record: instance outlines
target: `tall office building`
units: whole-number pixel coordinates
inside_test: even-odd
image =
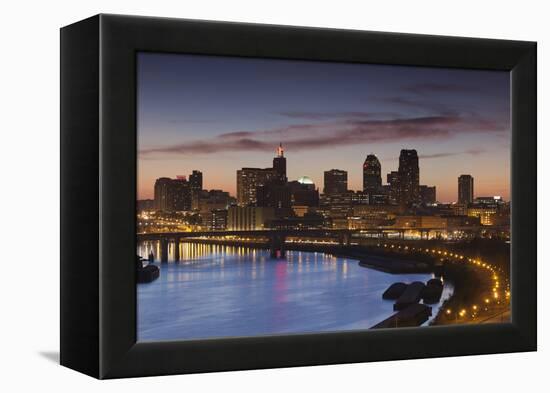
[[[196,208],[201,214],[209,212],[213,210],[219,210],[226,209],[231,205],[235,204],[235,199],[231,197],[229,193],[221,190],[214,189],[209,191],[203,190],[199,193],[198,207]]]
[[[303,176],[296,181],[292,181],[287,184],[291,192],[291,201],[293,206],[298,206],[319,207],[319,193],[314,184],[312,180],[308,176]]]
[[[228,211],[227,209],[215,209],[205,214],[201,214],[202,220],[203,225],[209,230],[223,230],[227,229]]]
[[[169,194],[170,184],[172,179],[164,177],[156,179],[154,187],[154,206],[155,210],[160,211],[164,211],[168,210],[169,201],[170,199]]]
[[[273,168],[277,174],[277,181],[282,184],[287,183],[286,168],[286,159],[284,156],[284,150],[281,143],[276,150],[276,157],[273,158]]]
[[[419,189],[420,199],[421,203],[426,204],[432,204],[436,202],[436,186],[434,186],[420,185]]]
[[[173,211],[188,211],[192,209],[192,196],[190,184],[185,176],[178,176],[177,178],[172,180],[173,198]]]
[[[363,165],[363,191],[368,192],[379,191],[381,187],[382,183],[381,174],[381,167],[380,163],[378,159],[374,154],[369,154],[366,158]]]
[[[335,169],[333,169],[324,172],[324,185],[323,194],[337,194],[346,193],[348,189],[347,186],[347,171]]]
[[[189,176],[189,180],[190,186],[192,190],[198,190],[198,191],[202,190],[203,186],[203,176],[202,172],[197,170],[193,170],[191,175]]]
[[[458,203],[464,204],[468,204],[473,202],[474,192],[474,178],[470,175],[462,175],[458,177]]]
[[[251,206],[257,204],[257,188],[263,186],[270,184],[279,177],[275,169],[271,168],[243,168],[237,171],[237,201],[240,206]]]
[[[285,208],[290,208],[292,203],[291,202],[292,198],[291,195],[291,188],[286,184],[281,184],[277,181],[281,179],[277,179],[276,181],[270,184],[263,185],[256,188],[256,206],[262,207]]]
[[[199,204],[200,194],[202,190],[203,186],[203,177],[202,172],[197,170],[193,170],[191,175],[189,176],[190,190],[191,188],[192,209],[199,209]]]
[[[320,198],[320,209],[325,216],[329,216],[332,218],[347,218],[352,214],[353,210],[352,199],[355,193],[352,191],[341,193],[324,193]]]
[[[388,191],[388,195],[389,203],[392,204],[398,204],[399,200],[399,191],[400,187],[399,184],[399,172],[397,171],[391,171],[391,172],[387,174]]]
[[[175,211],[186,211],[191,210],[192,206],[191,193],[191,188],[189,183],[184,176],[179,176],[175,179],[167,178],[160,178],[156,180],[154,188],[155,199],[155,209],[161,211],[166,211],[170,212]]]
[[[417,151],[413,149],[411,150],[404,149],[400,151],[399,164],[399,203],[403,205],[410,205],[419,202],[419,167]]]

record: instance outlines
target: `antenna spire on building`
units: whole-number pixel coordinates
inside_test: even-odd
[[[282,141],[278,147],[277,147],[276,151],[277,157],[284,157],[284,149],[282,145]]]

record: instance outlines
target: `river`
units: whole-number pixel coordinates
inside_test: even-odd
[[[155,282],[137,285],[138,326],[137,333],[139,341],[173,340],[343,331],[369,328],[392,314],[393,301],[384,301],[380,295],[394,282],[428,281],[432,274],[414,274],[394,275],[358,266],[358,261],[319,253],[288,251],[285,259],[270,259],[268,250],[189,243],[181,243],[181,262],[156,263],[160,268],[160,276]],[[452,294],[452,285],[444,282],[444,290],[441,303],[432,305],[434,317],[443,301]],[[146,242],[138,246],[138,254],[146,257],[151,249],[159,251],[155,244]]]

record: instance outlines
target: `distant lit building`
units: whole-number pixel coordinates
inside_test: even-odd
[[[276,151],[276,156],[273,160],[273,169],[275,170],[277,177],[277,182],[284,185],[287,181],[286,170],[286,159],[284,156],[284,150],[281,143]]]
[[[275,209],[270,207],[261,207],[249,206],[245,207],[239,206],[232,206],[228,208],[227,221],[227,230],[258,230],[265,229],[268,223],[275,218]]]
[[[467,209],[467,215],[474,217],[479,217],[480,221],[482,225],[495,225],[495,217],[497,216],[498,210],[496,207],[486,207],[481,206],[477,207],[471,207]]]
[[[399,228],[424,229],[446,229],[450,231],[456,228],[471,227],[475,227],[480,225],[480,221],[479,217],[469,216],[458,216],[450,215],[446,216],[424,215],[409,215],[405,216],[399,216],[395,217],[395,222],[394,226]]]
[[[363,191],[368,192],[379,191],[382,185],[381,172],[381,165],[377,157],[373,154],[369,154],[366,158],[363,165]]]
[[[348,192],[348,175],[347,171],[336,169],[332,169],[324,172],[324,185],[323,194],[342,194]]]
[[[394,226],[398,228],[412,228],[425,229],[443,229],[447,228],[447,218],[440,216],[414,215],[412,216],[396,216]]]
[[[325,225],[325,220],[323,216],[318,214],[312,213],[307,213],[302,216],[290,217],[280,219],[276,219],[272,220],[267,224],[270,229],[287,230],[312,229],[322,229]]]
[[[231,197],[229,193],[222,190],[213,190],[208,190],[210,191],[202,190],[199,195],[198,204],[197,210],[202,214],[210,212],[213,210],[223,210],[236,203],[235,198]]]
[[[334,229],[350,229],[350,225],[349,220],[351,220],[347,217],[342,217],[340,218],[332,218],[330,222],[331,222],[331,228]]]
[[[463,203],[456,203],[451,205],[452,207],[453,215],[460,216],[462,216],[467,215],[468,207],[468,205]]]
[[[415,149],[409,150],[404,149],[400,152],[398,173],[399,177],[399,203],[406,205],[415,204],[419,202],[419,164],[417,152]]]
[[[310,212],[312,210],[309,206],[303,205],[293,205],[292,208],[292,210],[294,214],[294,216],[298,217],[302,217],[306,214]]]
[[[237,171],[237,201],[240,206],[246,206],[255,205],[257,201],[257,197],[256,192],[258,187],[272,183],[279,176],[276,170],[272,168],[243,168]]]
[[[308,188],[309,189],[315,189],[315,185],[313,181],[310,177],[306,176],[302,176],[296,181],[304,187]]]
[[[353,220],[349,221],[350,229],[363,229],[381,226],[388,226],[392,224],[392,220],[400,213],[400,207],[397,205],[391,205],[357,205],[353,206],[352,216]]]
[[[370,203],[369,192],[358,191],[357,192],[353,192],[351,195],[351,199],[352,205],[367,205]]]
[[[228,210],[224,209],[215,209],[204,215],[203,224],[209,230],[223,230],[227,229]]]
[[[173,206],[172,202],[171,189],[170,184],[171,186],[172,179],[170,178],[164,177],[156,179],[154,187],[154,200],[155,210],[162,211],[171,211]]]
[[[194,169],[189,177],[189,180],[190,186],[192,190],[198,190],[198,191],[202,190],[203,186],[203,176],[202,172]]]
[[[475,205],[492,206],[501,206],[506,204],[502,197],[498,196],[489,196],[487,197],[476,197],[473,202]]]
[[[286,171],[286,159],[284,156],[284,150],[281,143],[276,150],[276,155],[273,159],[273,168],[243,168],[237,171],[237,201],[240,206],[266,206],[286,204],[286,199],[287,190],[278,187],[285,186],[287,182]],[[278,198],[278,201],[274,201],[273,198]],[[257,195],[259,191],[262,195]]]
[[[353,206],[352,203],[353,191],[349,191],[344,193],[322,194],[320,198],[320,210],[327,216],[333,218],[346,218],[351,215]]]
[[[399,171],[393,171],[387,174],[388,192],[388,197],[389,203],[394,204],[399,203],[399,192],[400,188],[399,177]]]
[[[370,229],[379,225],[378,223],[373,223],[371,219],[364,218],[360,217],[348,217],[347,220],[347,229],[355,230],[359,230]]]
[[[447,227],[451,229],[458,227],[473,227],[481,225],[480,218],[475,216],[459,215],[452,215],[450,216],[444,216],[447,220]]]
[[[155,209],[159,211],[173,212],[174,211],[187,211],[191,210],[192,205],[190,184],[189,183],[184,176],[179,176],[175,179],[167,178],[158,178],[155,183],[154,190],[154,201]]]
[[[420,185],[419,187],[420,201],[421,203],[426,204],[434,204],[436,201],[436,187],[434,186]]]
[[[474,196],[474,178],[470,175],[462,175],[458,177],[458,203],[469,204],[473,202]]]
[[[291,207],[291,199],[292,201],[291,188],[286,184],[281,184],[278,180],[264,185],[258,186],[256,189],[256,206],[261,207],[270,207],[280,209],[287,209]]]
[[[474,202],[470,204],[467,210],[467,215],[472,216],[479,217],[482,225],[493,225],[506,226],[510,225],[510,204],[506,202],[500,197],[496,196],[497,197],[481,197],[475,198]]]
[[[189,181],[191,192],[192,205],[192,209],[198,209],[198,200],[201,192],[203,188],[203,176],[202,172],[194,169],[189,177]]]
[[[145,199],[143,200],[139,200],[137,201],[137,205],[136,207],[138,212],[146,211],[150,211],[155,209],[155,201],[152,199]]]
[[[291,194],[291,202],[292,206],[298,206],[319,207],[319,193],[314,184],[312,180],[308,176],[304,176],[295,181],[288,182],[288,186],[290,190]]]
[[[378,191],[380,192],[371,192],[369,195],[369,204],[374,205],[385,205],[389,203],[389,198],[387,194],[385,193],[383,189],[382,189]]]

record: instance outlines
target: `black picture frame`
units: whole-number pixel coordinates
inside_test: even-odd
[[[297,366],[527,351],[535,351],[537,346],[536,313],[536,43],[528,42],[279,26],[112,15],[101,14],[61,29],[61,364],[97,378],[109,378]],[[360,331],[165,342],[136,343],[136,299],[134,262],[136,246],[136,51],[143,51],[402,65],[500,70],[509,70],[511,77],[512,152],[511,284],[512,322],[508,324],[389,329]]]

